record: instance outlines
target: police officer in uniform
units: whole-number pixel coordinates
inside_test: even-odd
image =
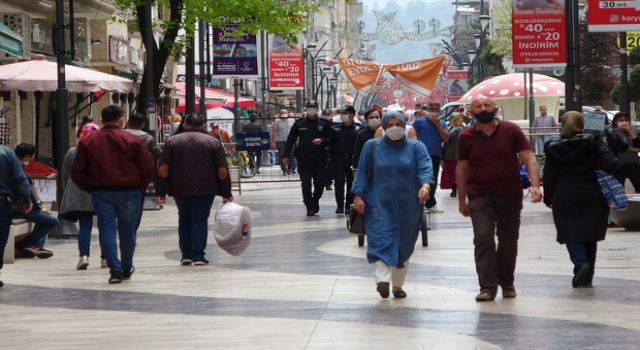
[[[303,118],[296,120],[291,129],[286,142],[284,153],[282,161],[285,166],[288,164],[292,149],[295,143],[298,142],[296,153],[295,155],[298,162],[298,170],[300,175],[303,198],[307,211],[307,216],[313,216],[319,212],[319,202],[324,190],[326,175],[326,146],[332,143],[331,134],[331,129],[329,123],[325,120],[318,118],[318,102],[311,100],[306,103],[306,113]],[[312,189],[312,179],[313,181],[313,192]]]
[[[353,203],[353,197],[351,190],[353,180],[352,157],[356,139],[359,129],[354,120],[356,112],[353,106],[345,106],[340,112],[341,123],[332,126],[334,138],[333,143],[330,147],[330,151],[332,163],[332,172],[335,183],[335,188],[334,192],[337,205],[336,214],[343,214],[348,207]],[[346,184],[346,204],[345,201],[345,182]]]

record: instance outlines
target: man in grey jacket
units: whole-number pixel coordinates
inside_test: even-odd
[[[12,217],[12,205],[22,205],[24,213],[29,213],[33,206],[31,199],[31,191],[28,179],[14,151],[4,146],[0,145],[0,270],[3,268],[3,262],[4,250],[7,243],[11,225]],[[4,285],[0,280],[0,288]]]
[[[141,113],[135,113],[130,116],[125,131],[132,133],[136,136],[148,147],[150,152],[156,161],[160,157],[162,150],[155,140],[153,136],[143,130],[147,122],[147,118]]]

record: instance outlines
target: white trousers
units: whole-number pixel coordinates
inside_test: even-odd
[[[384,262],[379,260],[374,263],[374,270],[375,280],[376,284],[383,282],[391,282],[392,286],[400,288],[404,285],[405,280],[408,270],[409,264],[409,260],[404,262],[404,268],[391,267]]]

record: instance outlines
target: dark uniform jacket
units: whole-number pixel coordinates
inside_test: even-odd
[[[370,127],[366,127],[358,132],[355,142],[353,154],[353,165],[357,168],[361,152],[366,142],[367,141],[374,138],[376,130],[374,130]]]
[[[306,117],[297,120],[292,126],[286,142],[283,158],[290,158],[292,147],[298,141],[296,153],[296,158],[306,160],[325,160],[326,156],[326,146],[332,142],[331,128],[328,122],[320,118],[312,119]],[[322,141],[320,145],[315,145],[312,141],[319,137]]]
[[[353,122],[349,127],[342,123],[332,126],[333,137],[333,141],[329,149],[332,158],[346,158],[350,164],[356,140],[358,132],[358,126]]]

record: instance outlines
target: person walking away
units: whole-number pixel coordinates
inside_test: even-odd
[[[556,136],[552,134],[558,131],[556,131],[557,124],[553,116],[547,112],[547,107],[542,104],[539,108],[540,114],[534,118],[533,126],[536,134],[543,134],[536,137],[537,144],[537,148],[538,154],[543,156],[545,155],[544,148],[544,144],[549,141],[556,139]]]
[[[242,131],[244,133],[260,133],[265,131],[261,123],[257,121],[257,117],[255,113],[251,113],[249,117],[250,123],[243,126]],[[261,174],[260,169],[262,154],[262,150],[248,152],[250,169],[256,169],[256,174]]]
[[[496,119],[497,107],[491,98],[474,99],[471,104],[471,110],[477,123],[463,130],[458,137],[458,157],[456,169],[456,180],[458,191],[459,212],[466,217],[471,216],[474,235],[474,250],[476,269],[479,278],[480,292],[475,299],[479,302],[494,301],[497,291],[497,287],[501,285],[503,298],[515,298],[517,293],[514,284],[514,277],[523,195],[523,190],[520,181],[518,155],[527,168],[532,184],[530,188],[533,203],[540,202],[542,198],[539,186],[539,175],[537,161],[531,150],[530,144],[520,128],[514,123]],[[498,239],[497,250],[495,240],[496,235]]]
[[[219,141],[206,133],[206,123],[200,115],[192,114],[186,118],[184,130],[182,134],[169,138],[165,144],[159,167],[157,181],[158,203],[165,203],[167,194],[174,197],[178,210],[179,221],[178,225],[179,245],[181,252],[181,265],[206,265],[210,262],[205,257],[208,232],[208,221],[215,195],[222,196],[224,202],[232,201],[231,184],[223,146]]]
[[[152,135],[143,130],[147,122],[147,118],[141,113],[137,112],[130,116],[128,123],[128,127],[124,130],[138,137],[148,148],[154,159],[158,159],[162,151],[161,147],[157,143]]]
[[[285,109],[280,109],[278,117],[272,124],[272,130],[273,134],[272,143],[272,148],[276,148],[278,153],[278,159],[282,172],[282,176],[286,176],[291,174],[292,172],[291,164],[285,166],[282,161],[287,138],[289,134],[291,128],[292,122],[289,118],[288,111]]]
[[[283,161],[285,165],[289,165],[289,160],[293,146],[297,143],[296,158],[298,162],[298,170],[300,175],[303,200],[306,210],[306,216],[313,216],[318,213],[320,209],[319,202],[322,196],[325,184],[326,176],[326,147],[332,142],[330,127],[326,121],[318,118],[318,105],[316,101],[311,100],[306,103],[306,112],[305,117],[297,120],[293,125],[288,136],[283,157]]]
[[[356,137],[353,154],[354,176],[357,172],[357,168],[362,150],[367,140],[373,139],[377,129],[381,126],[382,120],[381,112],[374,109],[372,109],[364,113],[365,120],[368,126],[359,131]]]
[[[30,257],[36,257],[40,259],[46,259],[53,256],[53,252],[44,248],[47,236],[51,232],[56,228],[59,223],[58,219],[43,208],[39,194],[30,175],[26,173],[31,189],[31,193],[32,209],[26,214],[21,207],[14,208],[13,218],[23,218],[34,224],[33,229],[29,235],[16,244],[16,248],[23,256]],[[16,146],[15,152],[24,168],[35,159],[36,147],[31,144],[21,143]]]
[[[89,267],[89,262],[91,242],[91,235],[93,227],[93,217],[95,213],[90,194],[86,191],[80,189],[73,181],[70,177],[71,168],[77,153],[77,147],[74,146],[69,149],[64,159],[61,174],[64,191],[59,210],[60,217],[64,219],[78,222],[79,228],[77,241],[79,254],[79,259],[75,269],[80,270],[85,270]],[[100,131],[99,127],[89,127],[85,126],[81,136],[78,141]],[[106,261],[101,254],[101,267],[107,267]]]
[[[618,160],[617,167],[611,174],[624,186],[626,179],[629,179],[633,186],[636,193],[640,193],[640,158],[637,153],[640,152],[640,139],[631,124],[629,114],[622,112],[617,112],[612,121],[611,128],[607,133],[607,142],[610,148],[616,156]]]
[[[593,135],[584,133],[584,117],[578,112],[570,111],[563,116],[564,121],[561,132],[561,140],[545,143],[545,152],[547,156],[543,173],[544,203],[552,209],[554,222],[557,231],[556,240],[561,244],[565,244],[574,267],[572,283],[573,287],[592,287],[598,242],[605,239],[609,212],[609,207],[600,190],[595,170],[600,169],[610,172],[616,168],[615,157],[602,140],[597,140]]]
[[[430,102],[427,106],[423,106],[421,113],[424,117],[420,118],[413,123],[413,128],[417,135],[418,140],[424,143],[430,155],[434,174],[434,182],[431,187],[431,191],[429,199],[425,204],[425,208],[431,213],[440,213],[443,211],[436,207],[437,203],[435,196],[437,186],[442,153],[442,144],[449,140],[450,136],[446,129],[446,125],[445,121],[438,118],[440,111],[440,104],[435,102]]]
[[[0,144],[0,273],[3,267],[3,259],[4,253],[11,227],[12,217],[12,206],[21,207],[24,214],[28,214],[32,209],[33,205],[31,199],[32,195],[31,188],[28,178],[18,158],[13,150]],[[0,279],[0,288],[4,285]]]
[[[334,143],[329,147],[332,161],[333,178],[335,182],[335,188],[334,192],[336,203],[336,214],[345,214],[345,208],[349,208],[353,202],[353,196],[351,192],[353,177],[352,160],[356,137],[358,133],[358,129],[354,121],[356,112],[353,106],[345,106],[340,112],[341,123],[333,126]],[[345,199],[345,183],[346,185],[346,202]]]
[[[407,294],[402,288],[407,274],[410,259],[417,240],[424,204],[428,198],[430,185],[433,181],[432,164],[425,146],[421,142],[407,139],[404,130],[405,119],[400,111],[390,111],[384,115],[382,126],[385,130],[385,136],[381,139],[372,139],[366,142],[359,160],[358,170],[352,190],[355,196],[354,201],[354,209],[364,214],[364,224],[368,242],[367,255],[368,262],[374,265],[376,289],[383,299],[389,296],[391,282],[394,298],[406,298]]]
[[[111,105],[104,108],[101,113],[103,127],[99,132],[78,141],[76,157],[72,165],[71,178],[81,190],[89,191],[97,217],[101,250],[105,257],[110,271],[109,283],[119,283],[130,278],[134,271],[133,261],[137,223],[142,204],[140,193],[152,180],[155,172],[155,166],[147,146],[135,136],[123,130],[125,124],[124,111],[118,105]],[[118,259],[118,244],[116,240],[116,232],[119,240],[120,259]]]
[[[462,120],[462,113],[457,112],[452,114],[452,115],[448,132],[450,136],[449,140],[444,143],[442,157],[442,167],[443,171],[441,181],[441,189],[451,189],[450,197],[457,197],[457,187],[456,183],[455,172],[457,161],[457,146],[458,136],[463,129]]]

